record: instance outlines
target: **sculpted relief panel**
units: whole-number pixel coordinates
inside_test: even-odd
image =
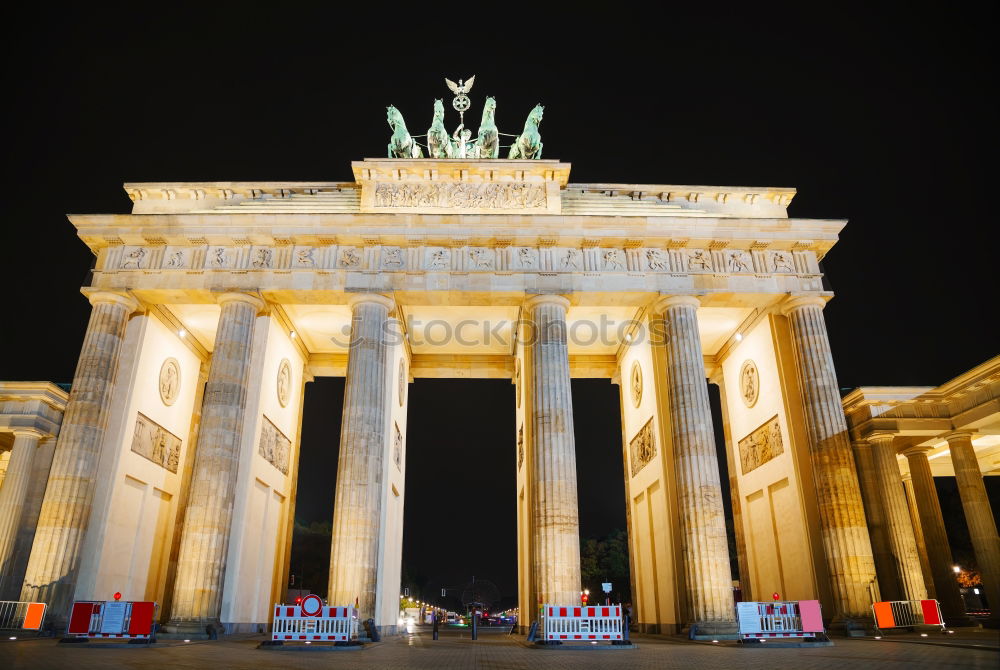
[[[774,416],[747,436],[739,441],[741,472],[745,475],[783,453],[783,442],[778,417]]]
[[[258,448],[258,454],[283,474],[288,475],[291,446],[290,440],[264,415]]]
[[[329,244],[320,246],[226,246],[218,245],[149,247],[143,246],[122,246],[110,250],[101,271],[135,271],[154,272],[162,270],[266,272],[276,270],[330,270],[404,272],[514,272],[574,273],[585,272],[671,274],[741,274],[774,275],[817,274],[815,252],[771,250],[756,251],[734,248],[715,251],[701,248],[516,246],[408,246],[400,244],[366,246]]]
[[[652,419],[651,417],[630,442],[630,458],[631,474],[634,478],[656,455],[656,446],[652,426]]]
[[[447,209],[546,209],[545,185],[524,183],[471,183],[453,182],[431,183],[380,182],[375,184],[373,205],[377,208],[406,208],[427,207]]]
[[[138,413],[131,447],[131,451],[176,474],[178,468],[181,439],[141,413]]]

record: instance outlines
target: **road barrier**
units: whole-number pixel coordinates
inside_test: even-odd
[[[46,607],[45,603],[15,601],[0,601],[0,630],[40,630],[43,624]]]
[[[606,606],[567,606],[545,605],[543,609],[543,640],[548,641],[579,640],[596,641],[606,640],[611,641],[623,639],[623,619],[620,605]]]
[[[819,600],[805,600],[803,601],[743,602],[737,603],[736,609],[739,635],[741,639],[759,639],[797,637],[825,637],[825,630],[823,624]]]
[[[345,642],[357,639],[359,627],[358,610],[352,606],[326,606],[319,596],[312,594],[305,597],[299,605],[274,605],[271,640],[283,642],[308,641],[326,641]]]
[[[154,622],[158,607],[158,603],[146,601],[119,601],[75,601],[72,606],[66,636],[72,638],[96,638],[100,639],[147,640],[154,639],[153,630]]]
[[[886,601],[873,603],[872,609],[876,624],[876,631],[894,628],[905,628],[920,625],[940,626],[944,632],[945,626],[938,601],[931,599],[904,601]]]

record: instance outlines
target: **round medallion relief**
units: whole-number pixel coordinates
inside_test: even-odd
[[[756,404],[759,394],[759,373],[756,364],[749,359],[742,364],[739,378],[740,394],[744,403],[748,408],[752,407]]]
[[[631,395],[633,404],[636,408],[640,405],[642,397],[643,387],[643,381],[642,372],[640,364],[636,360],[633,364],[631,371]]]
[[[177,398],[179,392],[180,382],[180,367],[178,361],[173,358],[167,358],[163,363],[160,370],[158,383],[161,400],[167,407],[173,405]]]
[[[282,359],[279,365],[277,380],[277,398],[281,407],[286,407],[290,399],[292,376],[289,359]]]
[[[401,407],[404,404],[407,382],[406,370],[404,361],[401,359],[399,363],[398,374],[398,387],[397,392],[398,402]]]

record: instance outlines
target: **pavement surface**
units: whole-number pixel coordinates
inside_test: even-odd
[[[303,668],[329,668],[374,669],[425,668],[440,670],[477,668],[578,670],[621,667],[631,670],[670,668],[693,670],[700,668],[738,668],[742,670],[793,668],[797,670],[836,668],[881,668],[905,670],[930,667],[939,670],[1000,667],[1000,636],[997,631],[961,631],[953,635],[930,634],[926,639],[914,634],[893,635],[881,640],[834,638],[834,647],[778,649],[736,647],[735,643],[714,645],[658,636],[635,636],[636,649],[578,651],[530,648],[522,637],[506,635],[506,631],[486,630],[473,642],[468,631],[443,630],[440,640],[434,641],[429,628],[420,627],[412,633],[382,640],[359,651],[265,651],[256,648],[263,636],[245,636],[205,642],[162,641],[150,647],[81,648],[77,645],[60,644],[52,638],[5,640],[0,644],[0,668],[12,670],[127,668],[131,669],[202,668],[222,669]]]

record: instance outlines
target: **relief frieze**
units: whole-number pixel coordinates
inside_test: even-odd
[[[258,448],[258,454],[283,474],[287,476],[289,469],[289,462],[291,447],[291,441],[264,415]]]
[[[783,444],[780,426],[776,415],[738,442],[742,474],[745,475],[783,453]]]
[[[631,474],[634,478],[656,455],[656,447],[652,424],[652,419],[651,417],[630,442],[630,459]]]
[[[402,183],[380,182],[375,185],[373,206],[380,208],[403,208],[426,207],[449,209],[542,209],[546,207],[546,193],[544,184],[510,183]]]
[[[131,447],[131,451],[149,460],[172,473],[177,473],[181,443],[181,439],[171,433],[154,421],[141,413],[137,413],[137,418]]]

